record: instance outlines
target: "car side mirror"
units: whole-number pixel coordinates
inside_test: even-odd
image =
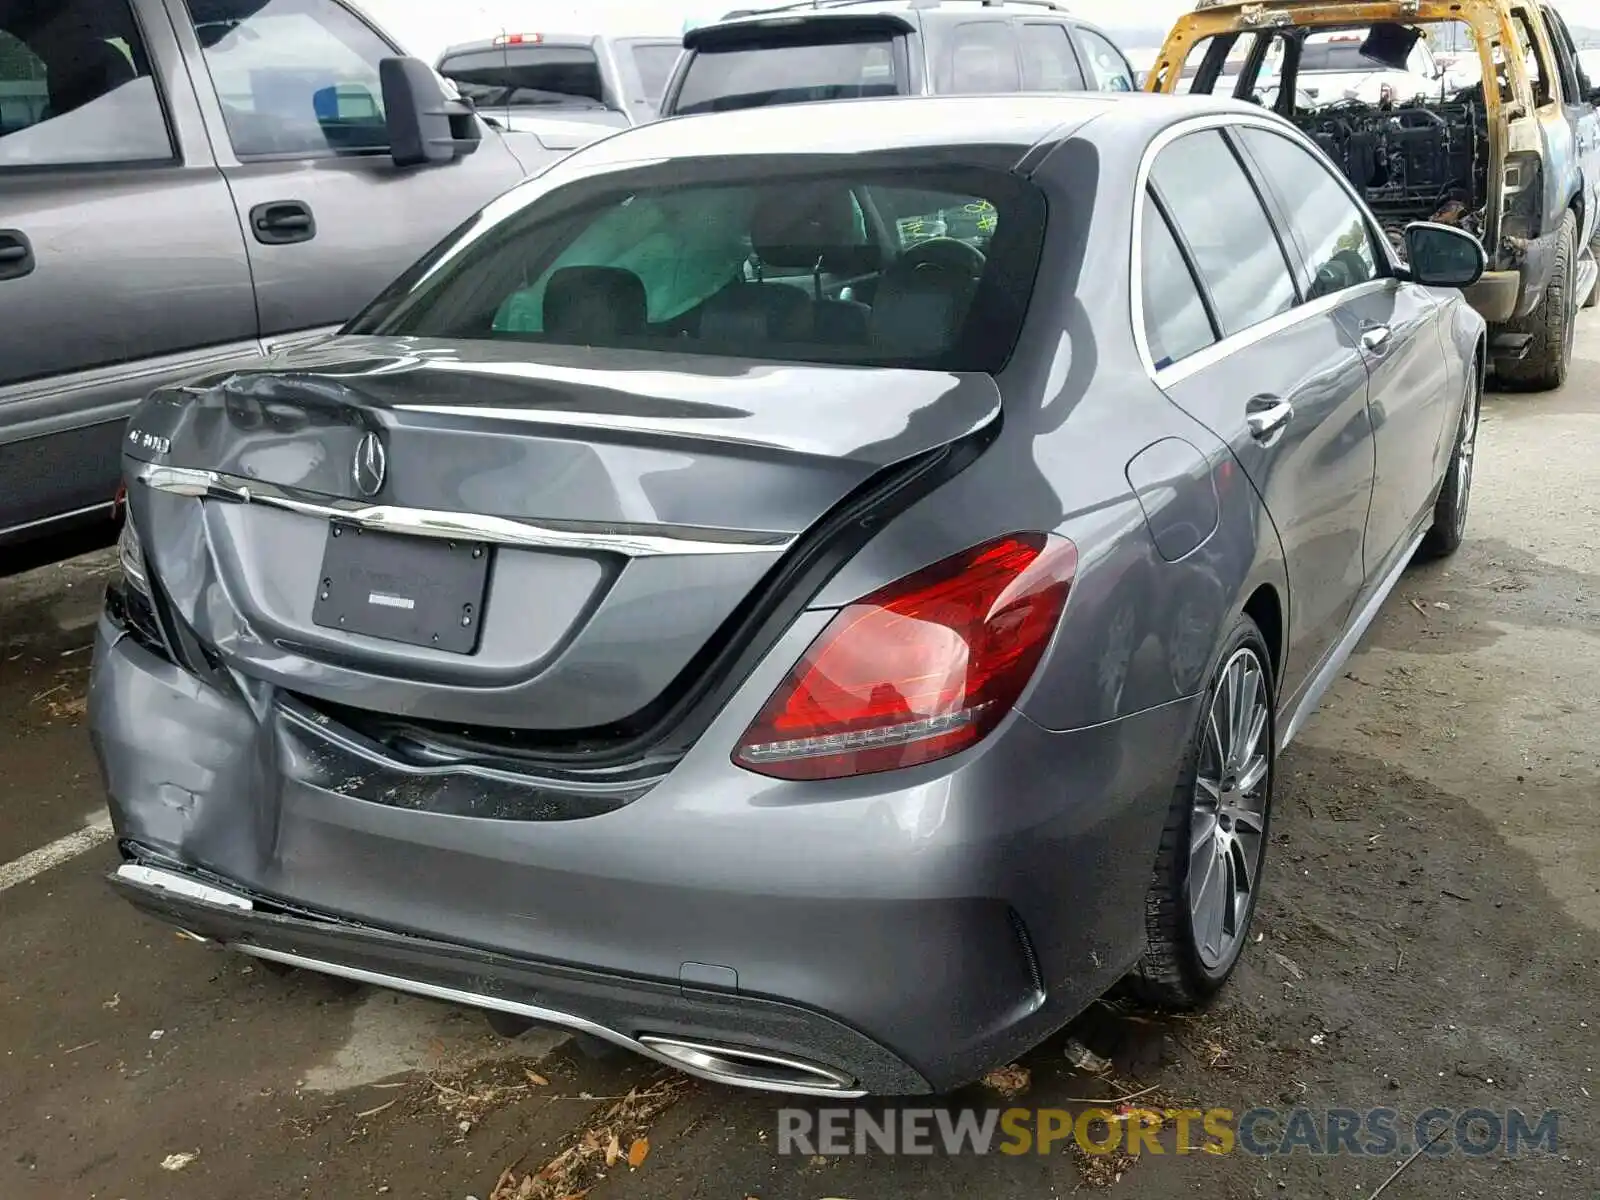
[[[1600,106],[1600,86],[1590,86],[1586,91],[1584,95],[1585,101],[1592,105]]]
[[[1414,222],[1407,225],[1404,232],[1409,278],[1414,282],[1428,286],[1464,288],[1476,282],[1487,268],[1487,258],[1483,245],[1476,237],[1457,227],[1433,222]]]
[[[473,106],[458,95],[447,94],[442,78],[421,60],[409,57],[389,57],[380,61],[379,72],[391,155],[397,166],[406,167],[451,161],[477,150],[482,134]]]

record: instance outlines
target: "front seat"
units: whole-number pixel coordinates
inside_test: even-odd
[[[751,223],[751,247],[763,266],[848,277],[868,274],[882,266],[879,248],[862,240],[849,190],[838,184],[820,184],[807,187],[774,190],[756,210]],[[825,298],[818,294],[813,301],[812,323],[815,340],[831,344],[860,345],[867,340],[870,308],[862,303]]]
[[[918,270],[892,269],[881,279],[871,311],[870,338],[874,358],[905,359],[938,359],[953,346],[971,306],[976,283],[962,271],[924,266]]]
[[[606,344],[644,335],[648,321],[647,296],[642,280],[632,272],[621,268],[594,266],[575,266],[560,269],[553,273],[547,283],[543,303],[543,327],[547,335],[575,344]]]

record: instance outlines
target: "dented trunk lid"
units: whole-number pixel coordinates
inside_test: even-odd
[[[534,363],[526,347],[345,336],[151,397],[131,419],[126,447],[130,500],[149,565],[173,614],[225,669],[316,701],[410,718],[516,730],[594,730],[627,720],[673,685],[809,527],[896,464],[972,435],[999,417],[999,392],[989,376],[777,363],[542,346]],[[451,632],[461,604],[474,604],[475,629]]]

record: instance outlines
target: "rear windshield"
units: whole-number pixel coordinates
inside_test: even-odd
[[[974,168],[904,169],[794,174],[794,160],[762,158],[738,161],[683,160],[586,179],[556,188],[488,228],[469,229],[422,261],[349,327],[351,332],[393,336],[566,345],[806,362],[900,366],[959,371],[998,371],[1012,352],[1033,284],[1044,229],[1044,199],[1032,185],[1006,172]]]
[[[505,47],[464,52],[444,58],[438,72],[455,83],[462,93],[481,107],[513,107],[578,104],[587,107],[601,106],[604,96],[597,56],[591,48],[530,45],[511,45]]]
[[[674,109],[676,115],[778,104],[893,95],[902,90],[893,53],[893,39],[886,35],[870,35],[849,40],[703,48],[694,52]]]
[[[681,46],[677,44],[634,44],[631,48],[632,57],[643,89],[643,98],[654,104],[659,103],[681,51]]]

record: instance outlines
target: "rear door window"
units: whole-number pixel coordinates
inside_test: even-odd
[[[1021,89],[1016,33],[1009,20],[993,20],[958,24],[953,28],[940,56],[940,69],[937,73],[938,91],[945,94],[972,94],[1015,93]]]
[[[458,86],[462,93],[481,107],[532,107],[571,106],[594,108],[605,106],[600,62],[590,46],[563,46],[521,43],[467,51],[444,57],[438,71]]]
[[[141,34],[127,0],[15,0],[0,3],[0,168],[171,161],[175,157],[160,96]]]
[[[894,95],[905,90],[898,74],[893,38],[888,35],[863,35],[844,40],[788,41],[730,47],[706,46],[694,52],[673,110],[676,115],[783,104]]]
[[[1093,30],[1080,26],[1077,31],[1079,39],[1088,61],[1089,70],[1095,89],[1100,91],[1129,92],[1136,90],[1133,71],[1122,52],[1106,38]]]
[[[1189,247],[1225,336],[1237,333],[1292,308],[1299,300],[1289,264],[1259,196],[1236,156],[1217,129],[1209,129],[1181,136],[1157,154],[1150,178],[1179,232]]]
[[[1002,367],[1019,333],[1039,260],[1045,213],[1043,197],[1032,185],[1007,172],[968,168],[917,171],[860,169],[783,179],[781,162],[757,160],[700,169],[697,183],[685,186],[680,168],[665,164],[581,180],[543,194],[492,230],[478,230],[445,267],[416,272],[408,294],[385,296],[370,324],[360,319],[354,328],[383,335],[508,341],[792,361],[986,371]]]
[[[1018,32],[1022,63],[1022,86],[1024,91],[1079,91],[1085,89],[1085,78],[1072,46],[1067,28],[1061,24],[1030,22],[1020,26]]]
[[[1160,370],[1215,342],[1216,334],[1192,271],[1154,195],[1146,196],[1141,235],[1141,292],[1146,343],[1155,369]]]

